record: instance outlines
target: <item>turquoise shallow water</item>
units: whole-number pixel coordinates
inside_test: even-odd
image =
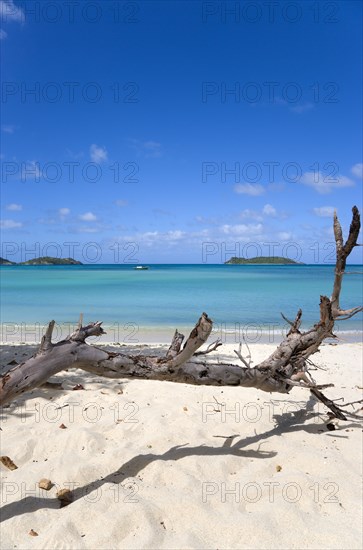
[[[0,267],[1,287],[1,324],[6,325],[16,324],[43,325],[53,318],[60,324],[74,324],[82,311],[85,321],[103,320],[115,340],[126,341],[142,327],[146,330],[172,330],[176,328],[192,327],[203,310],[215,321],[215,332],[231,333],[245,331],[245,336],[255,331],[265,334],[283,329],[287,324],[281,319],[280,311],[290,318],[294,317],[300,306],[303,310],[303,326],[307,327],[318,320],[320,294],[330,295],[333,279],[333,265],[282,266],[172,265],[151,265],[149,270],[135,271],[132,265],[84,265],[80,266],[4,266]],[[354,274],[345,277],[341,302],[347,309],[363,302],[362,275]],[[350,339],[361,340],[362,314],[355,317],[338,325],[338,331],[350,332]],[[362,272],[362,266],[349,266],[349,271]]]

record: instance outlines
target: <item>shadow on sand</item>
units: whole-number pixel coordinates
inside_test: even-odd
[[[151,453],[137,455],[122,465],[115,471],[104,477],[77,488],[73,490],[73,503],[97,490],[107,483],[120,484],[128,478],[134,478],[150,464],[156,461],[176,461],[191,456],[199,456],[203,457],[214,456],[236,456],[241,458],[270,459],[278,455],[277,451],[265,451],[261,449],[262,443],[272,437],[294,432],[303,431],[310,434],[318,434],[322,432],[323,424],[315,421],[321,415],[314,410],[315,400],[310,398],[305,409],[274,416],[275,426],[265,432],[234,441],[240,437],[238,433],[230,436],[216,436],[224,439],[222,446],[216,447],[203,444],[198,446],[190,447],[186,444],[174,446],[162,454]],[[15,516],[33,512],[43,508],[56,509],[60,508],[60,502],[57,498],[26,497],[18,501],[5,504],[0,512],[2,522]],[[253,445],[258,447],[255,449],[244,449]],[[345,424],[344,427],[357,426],[354,424]],[[311,420],[315,422],[307,424],[306,422]]]

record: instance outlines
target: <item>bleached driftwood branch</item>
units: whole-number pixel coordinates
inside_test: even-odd
[[[9,370],[0,380],[0,405],[4,405],[18,396],[45,383],[49,377],[67,368],[78,368],[91,373],[111,378],[137,378],[203,385],[252,387],[268,392],[288,393],[295,386],[307,388],[332,411],[336,417],[345,420],[347,413],[320,392],[331,384],[317,385],[308,373],[309,357],[317,351],[324,339],[334,337],[333,330],[335,320],[348,318],[362,310],[361,306],[342,311],[339,304],[340,292],[347,258],[357,243],[360,227],[360,216],[357,207],[352,208],[353,215],[348,238],[344,245],[341,227],[336,215],[334,215],[334,229],[337,255],[333,291],[332,297],[320,296],[320,319],[309,331],[300,332],[302,311],[299,310],[294,321],[288,321],[291,327],[286,337],[269,357],[254,367],[251,367],[251,357],[243,358],[240,351],[236,352],[244,366],[207,360],[204,356],[214,351],[221,345],[219,341],[212,344],[204,351],[197,351],[207,341],[212,329],[212,320],[204,312],[182,348],[184,336],[176,331],[169,349],[164,357],[109,352],[86,343],[87,337],[105,334],[100,321],[83,326],[81,317],[77,330],[64,340],[53,344],[51,340],[55,321],[50,322],[37,353],[25,362]]]

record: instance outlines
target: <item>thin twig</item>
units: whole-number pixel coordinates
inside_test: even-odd
[[[216,341],[208,345],[207,349],[203,351],[198,351],[193,355],[196,356],[201,355],[205,355],[211,352],[216,350],[219,347],[223,345],[221,340],[219,337]]]

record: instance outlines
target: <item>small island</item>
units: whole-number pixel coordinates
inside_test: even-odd
[[[1,257],[0,258],[0,265],[7,265],[11,266],[12,265],[16,265],[15,263]]]
[[[238,265],[263,264],[284,265],[304,265],[303,263],[295,261],[289,258],[277,256],[270,257],[260,256],[258,257],[248,258],[236,257],[232,257],[224,263],[227,265]]]
[[[21,265],[19,266],[28,265],[36,265],[34,266],[43,265],[47,266],[52,265],[83,265],[82,262],[75,260],[72,258],[59,258],[46,256],[32,259],[24,262],[16,263],[0,257],[0,265],[7,265],[14,266]]]

